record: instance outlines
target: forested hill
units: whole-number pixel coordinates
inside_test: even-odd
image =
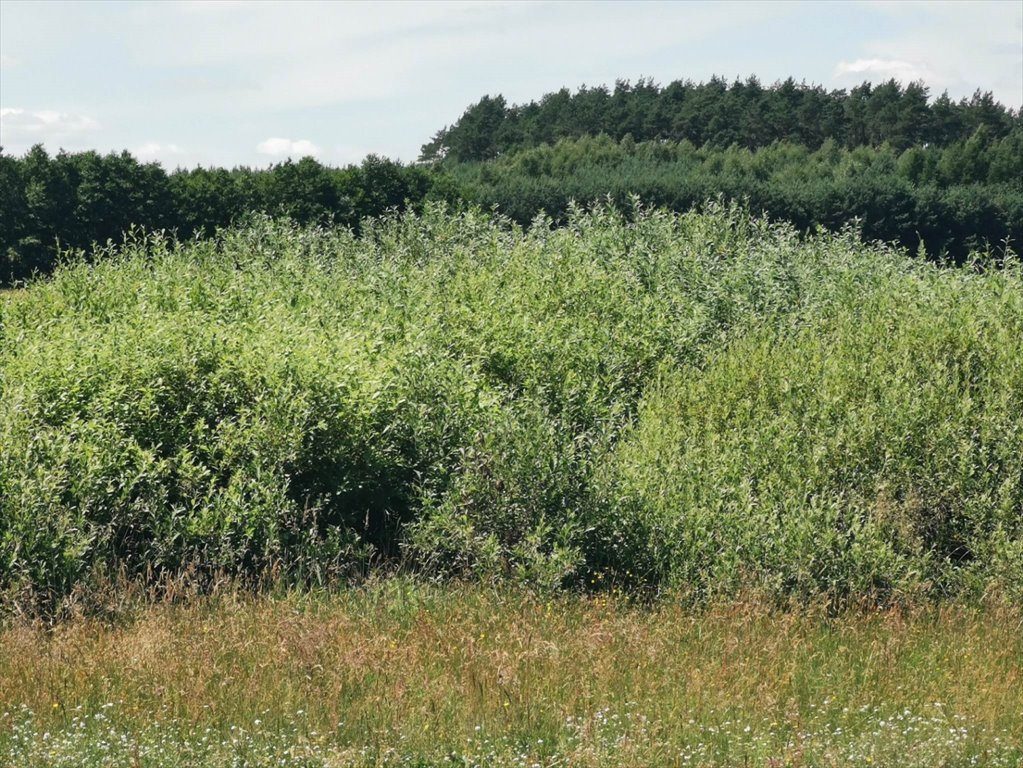
[[[945,92],[931,102],[928,88],[920,82],[903,86],[893,79],[875,86],[866,82],[845,92],[797,82],[792,78],[764,87],[755,76],[729,84],[724,78],[715,77],[704,83],[677,80],[662,88],[647,78],[634,83],[619,80],[612,90],[605,86],[579,88],[574,94],[567,87],[524,105],[508,105],[503,96],[486,96],[468,108],[458,121],[438,132],[422,149],[420,160],[479,161],[561,139],[603,134],[615,139],[687,141],[697,146],[760,148],[781,141],[816,149],[829,139],[846,148],[890,144],[896,151],[927,144],[941,146],[968,139],[982,125],[996,139],[1023,125],[1021,114],[996,102],[990,92],[977,91],[972,98],[953,101]]]

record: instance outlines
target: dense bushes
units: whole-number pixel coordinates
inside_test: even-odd
[[[618,450],[612,465],[616,498],[626,514],[608,518],[613,532],[642,530],[643,551],[657,576],[696,589],[734,588],[750,577],[768,582],[774,592],[807,594],[819,591],[888,592],[894,587],[937,591],[983,590],[994,571],[1019,565],[1023,441],[1019,410],[1023,393],[1023,310],[1018,279],[995,275],[976,281],[960,281],[955,290],[915,276],[892,275],[885,289],[868,293],[860,300],[839,302],[830,313],[792,332],[766,326],[734,342],[698,371],[667,371],[646,398],[635,430]]]
[[[605,583],[675,585],[700,594],[757,586],[778,595],[941,595],[1023,590],[1023,277],[1014,263],[995,273],[938,269],[844,235],[799,239],[793,229],[729,209],[682,215],[635,211],[626,219],[607,209],[572,213],[563,229],[539,219],[527,232],[472,211],[454,217],[431,207],[425,214],[370,223],[361,235],[262,221],[187,246],[156,238],[131,243],[90,265],[74,264],[0,304],[0,582],[4,591],[59,595],[116,567],[151,578],[188,569],[317,581],[397,559],[428,573],[517,579],[547,587]]]

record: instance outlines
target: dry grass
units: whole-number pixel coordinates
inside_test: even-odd
[[[852,612],[836,618],[806,609],[782,612],[747,603],[690,611],[668,601],[642,608],[614,598],[561,598],[546,602],[530,595],[465,588],[432,589],[395,581],[338,595],[245,598],[235,594],[178,605],[153,605],[121,625],[81,618],[51,629],[17,622],[0,632],[0,753],[15,765],[106,765],[111,753],[96,745],[117,739],[144,765],[266,764],[302,749],[302,765],[440,764],[454,754],[462,764],[696,765],[1017,765],[1023,740],[1023,616],[1018,609],[947,607],[878,613]],[[242,743],[248,762],[234,760]],[[199,734],[209,742],[198,753]]]

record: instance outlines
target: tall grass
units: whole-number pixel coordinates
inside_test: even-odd
[[[0,308],[0,586],[11,598],[53,600],[118,572],[153,581],[184,572],[321,583],[391,562],[425,573],[520,581],[545,589],[612,584],[729,594],[750,587],[782,598],[823,594],[836,599],[1023,593],[1023,278],[1018,263],[990,272],[932,267],[843,233],[800,240],[792,229],[721,207],[702,213],[575,211],[564,229],[539,219],[527,231],[475,211],[453,217],[439,209],[373,223],[359,236],[261,219],[205,242],[177,246],[157,237],[129,242],[87,265],[71,263]]]
[[[11,768],[302,766],[329,768],[374,766],[587,767],[648,766],[930,768],[1013,768],[1023,757],[1023,711],[1018,693],[1023,675],[1023,639],[1018,608],[999,606],[984,610],[952,605],[868,613],[853,611],[829,618],[816,607],[779,611],[739,600],[691,612],[668,600],[640,608],[614,596],[541,598],[519,590],[428,588],[393,579],[327,597],[315,591],[249,599],[232,592],[179,605],[163,603],[143,609],[129,622],[109,623],[88,618],[47,629],[23,622],[0,631],[0,762]]]

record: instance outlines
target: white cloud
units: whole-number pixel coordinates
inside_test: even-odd
[[[0,144],[7,146],[17,146],[40,142],[44,143],[57,142],[99,129],[101,125],[97,120],[87,115],[66,113],[54,110],[31,111],[20,108],[2,108],[0,112]]]
[[[276,157],[295,157],[314,156],[320,153],[320,148],[312,142],[306,139],[294,140],[277,137],[271,137],[259,143],[255,149],[261,154]]]
[[[836,66],[834,74],[836,78],[851,76],[863,76],[874,81],[894,78],[904,84],[919,80],[930,81],[934,80],[934,73],[926,64],[893,59],[867,58],[862,58],[851,62],[842,61]]]
[[[973,2],[889,3],[864,2],[859,5],[865,13],[877,14],[878,33],[862,41],[850,58],[877,67],[868,73],[871,77],[894,77],[905,81],[915,75],[922,77],[935,95],[947,89],[953,98],[968,96],[977,89],[993,92],[995,98],[1008,106],[1019,108],[1023,103],[1023,7],[1019,2]],[[838,76],[841,63],[835,71]]]
[[[12,68],[20,64],[19,60],[6,54],[0,54],[0,69],[7,69]]]
[[[184,150],[176,144],[171,143],[163,144],[156,142],[147,142],[133,149],[132,153],[135,157],[144,162],[148,162],[156,160],[164,160],[171,157],[179,157],[184,154]]]

